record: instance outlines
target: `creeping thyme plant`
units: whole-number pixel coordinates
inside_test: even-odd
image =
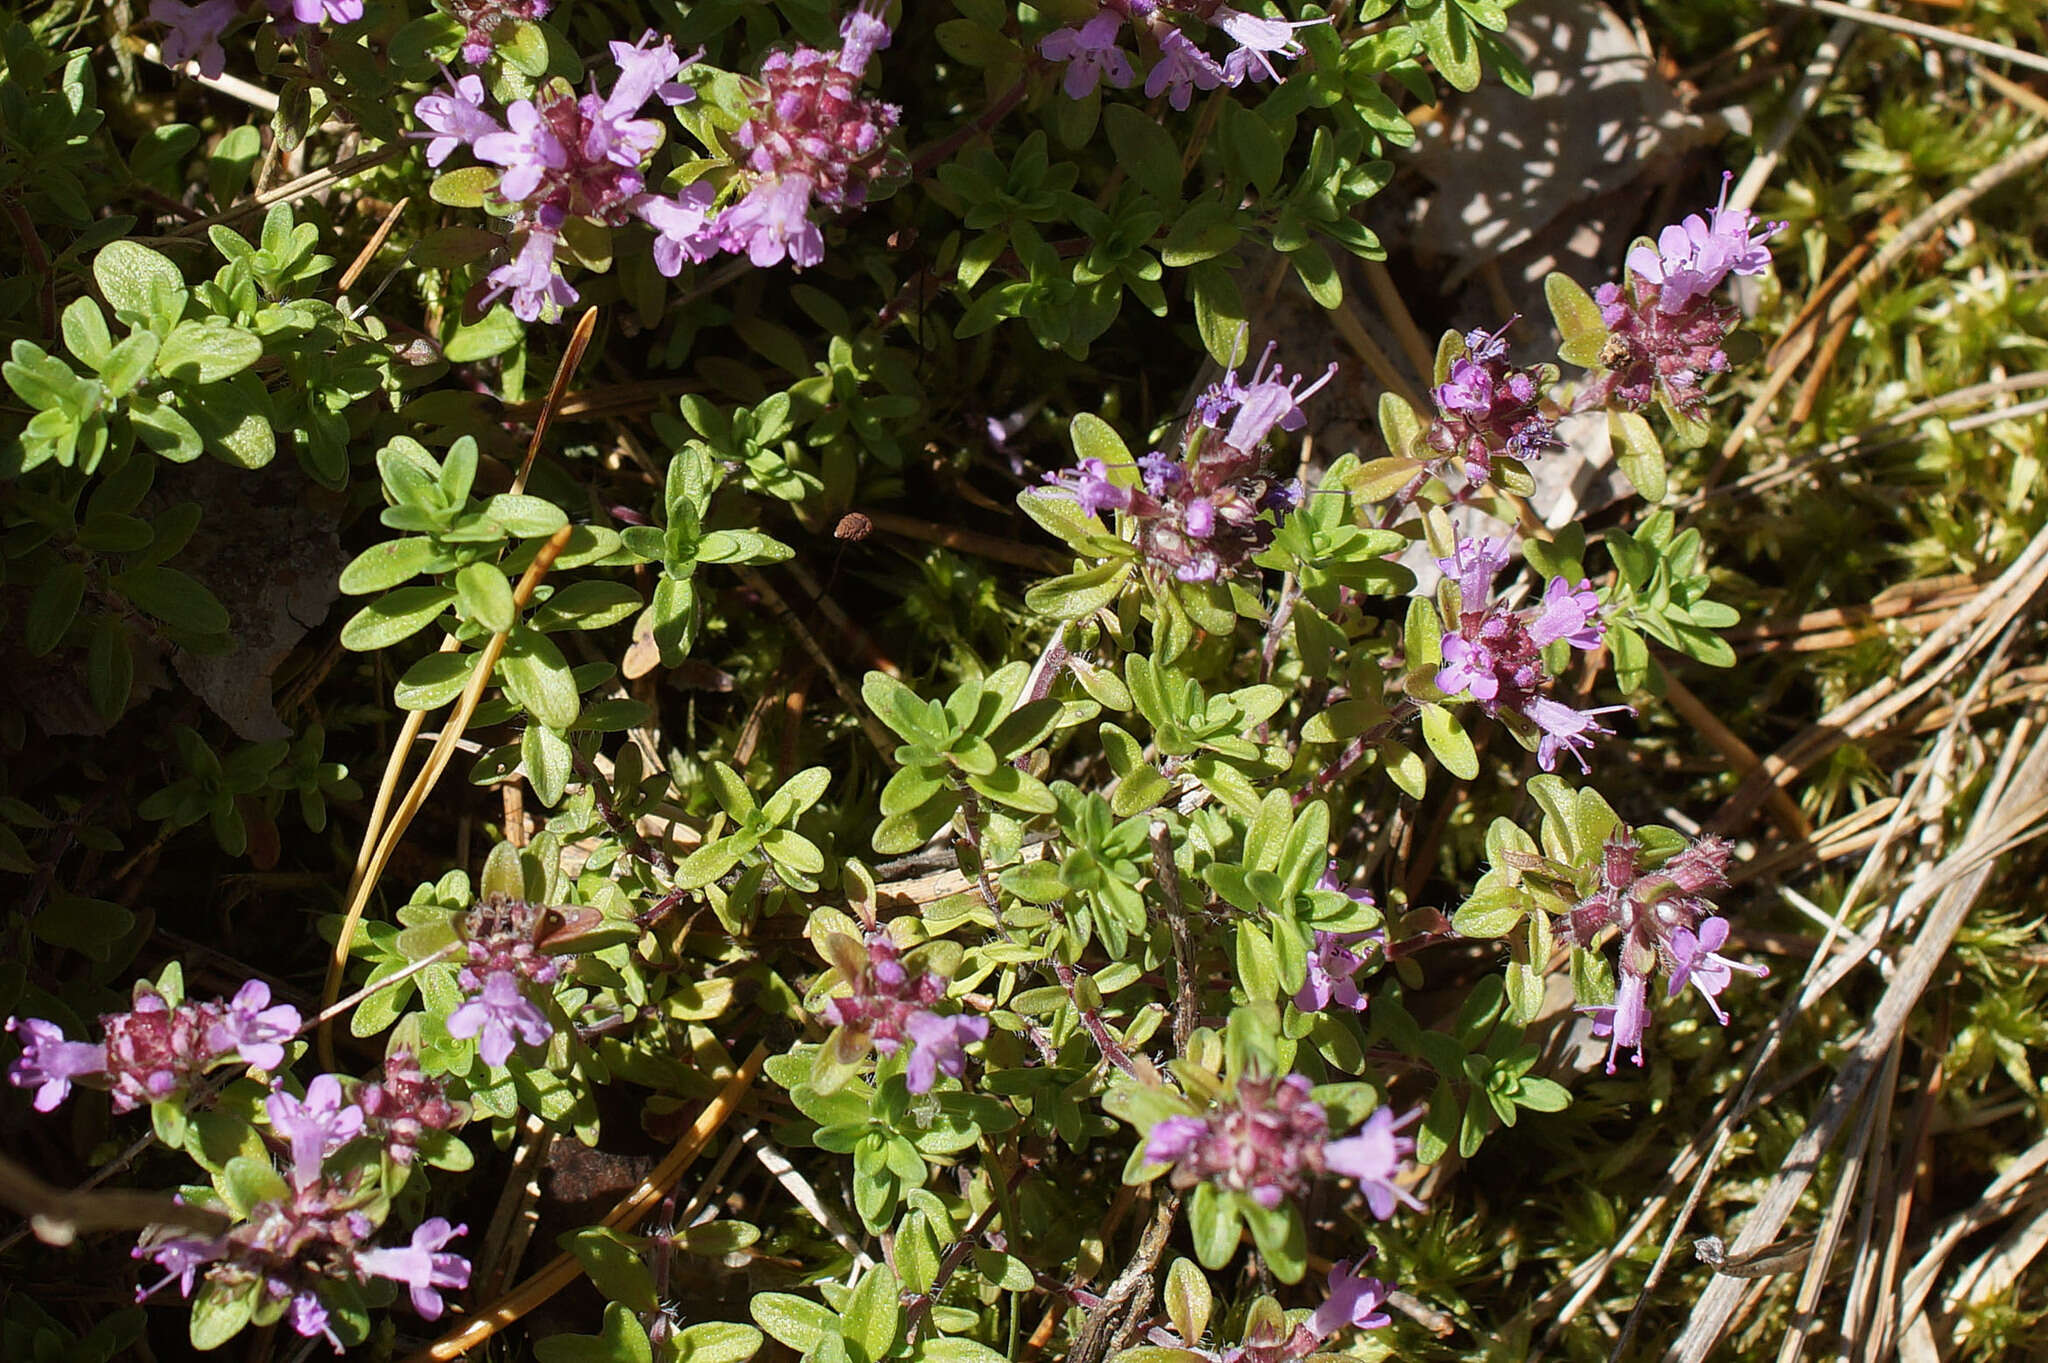
[[[1429,103],[1490,78],[1525,87],[1504,7],[1486,1],[890,3],[578,0],[154,0],[147,6],[56,5],[2,34],[0,204],[17,232],[0,286],[10,705],[0,855],[12,887],[5,963],[10,1190],[104,1174],[159,1198],[21,1203],[53,1250],[9,1241],[10,1274],[113,1278],[138,1303],[79,1346],[373,1352],[529,1347],[538,1358],[733,1362],[772,1347],[823,1363],[1258,1360],[1424,1348],[1456,1287],[1423,1246],[1465,1196],[1448,1172],[1573,1101],[1549,1040],[1578,1034],[1625,1080],[1674,1028],[1752,1011],[1722,892],[1731,848],[1601,793],[1665,667],[1728,661],[1709,545],[1666,502],[1669,461],[1703,440],[1739,322],[1734,281],[1768,274],[1778,228],[1711,196],[1592,278],[1550,277],[1550,317],[1459,317],[1412,401],[1318,338],[1274,337],[1262,300],[1281,270],[1324,309],[1383,251],[1362,220]],[[1528,503],[1574,422],[1617,458],[1634,496],[1600,523],[1543,525]],[[1471,828],[1478,857],[1415,861],[1420,818]],[[1351,449],[1311,438],[1341,404],[1377,415]]]

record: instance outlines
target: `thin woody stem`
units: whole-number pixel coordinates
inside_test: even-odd
[[[1180,888],[1178,872],[1169,838],[1169,828],[1164,820],[1154,819],[1150,825],[1150,835],[1154,858],[1154,878],[1165,899],[1176,964],[1177,986],[1173,1031],[1176,1052],[1184,1056],[1199,1014],[1199,996],[1195,968],[1195,949]]]

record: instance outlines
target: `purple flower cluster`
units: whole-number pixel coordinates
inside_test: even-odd
[[[147,18],[163,28],[162,52],[166,65],[177,66],[189,61],[196,62],[202,75],[209,78],[221,76],[226,62],[220,38],[243,15],[244,0],[202,0],[188,5],[181,0],[151,0]],[[317,25],[346,25],[360,20],[364,14],[364,0],[266,0],[266,6],[280,31],[289,36]]]
[[[914,977],[902,963],[896,946],[883,930],[868,933],[864,946],[843,934],[830,934],[822,946],[852,992],[827,998],[819,1011],[825,1021],[885,1056],[894,1055],[907,1039],[913,1046],[906,1074],[907,1087],[916,1094],[930,1091],[940,1071],[957,1078],[965,1074],[966,1046],[986,1039],[990,1028],[987,1018],[963,1014],[941,1015],[933,1009],[945,996],[946,980],[929,970]]]
[[[1200,1116],[1176,1115],[1160,1120],[1148,1133],[1143,1153],[1148,1163],[1173,1165],[1170,1183],[1183,1191],[1205,1181],[1245,1195],[1268,1210],[1305,1193],[1312,1181],[1328,1171],[1356,1179],[1375,1218],[1387,1220],[1397,1202],[1419,1209],[1423,1205],[1396,1181],[1416,1145],[1401,1132],[1422,1115],[1418,1109],[1397,1120],[1389,1107],[1377,1108],[1355,1135],[1331,1141],[1326,1111],[1310,1097],[1312,1086],[1304,1076],[1292,1074],[1278,1080],[1249,1078],[1238,1081],[1233,1099]]]
[[[1039,41],[1042,57],[1065,66],[1061,89],[1072,99],[1084,99],[1102,84],[1125,89],[1138,80],[1132,53],[1121,45],[1126,22],[1139,37],[1138,46],[1158,48],[1143,85],[1147,99],[1165,95],[1175,110],[1187,110],[1195,92],[1282,78],[1272,59],[1300,57],[1305,51],[1294,32],[1329,20],[1286,22],[1244,12],[1215,0],[1105,0],[1099,12],[1083,24],[1056,30]],[[1195,20],[1223,38],[1230,46],[1220,61],[1202,49],[1173,20],[1174,16]]]
[[[398,1050],[387,1057],[382,1080],[363,1084],[355,1097],[366,1117],[368,1129],[382,1140],[395,1164],[409,1164],[419,1143],[429,1131],[454,1129],[462,1124],[466,1115],[460,1106],[447,1098],[441,1082],[424,1074],[412,1052]]]
[[[875,7],[866,6],[848,15],[841,27],[842,46],[836,53],[805,47],[771,54],[762,65],[752,119],[734,134],[735,143],[746,151],[751,180],[745,196],[720,212],[707,230],[722,250],[746,254],[753,264],[765,268],[786,259],[798,269],[819,264],[823,257],[823,237],[812,213],[814,207],[839,214],[864,204],[871,183],[887,170],[891,157],[887,139],[901,115],[897,107],[859,94],[860,83],[873,53],[889,45],[890,33]]]
[[[182,1295],[191,1296],[201,1267],[207,1279],[232,1292],[258,1283],[257,1319],[285,1317],[301,1337],[325,1337],[339,1353],[343,1346],[332,1325],[323,1291],[346,1281],[379,1276],[408,1286],[416,1312],[430,1321],[442,1313],[441,1289],[466,1287],[471,1267],[461,1256],[445,1252],[447,1242],[467,1229],[437,1217],[418,1226],[408,1247],[372,1248],[367,1243],[379,1227],[363,1209],[370,1200],[365,1184],[367,1165],[338,1171],[328,1167],[329,1157],[362,1134],[392,1136],[388,1124],[347,1098],[340,1077],[321,1074],[300,1099],[278,1083],[264,1105],[272,1134],[288,1147],[287,1192],[252,1208],[246,1218],[216,1237],[162,1230],[146,1233],[132,1256],[153,1261],[169,1276],[136,1292],[141,1302],[175,1281]]]
[[[1628,255],[1629,288],[1606,283],[1594,294],[1610,334],[1600,362],[1604,370],[1575,401],[1582,410],[1615,402],[1632,409],[1647,406],[1660,388],[1675,409],[1697,419],[1704,405],[1704,376],[1726,370],[1729,362],[1721,346],[1740,317],[1734,307],[1713,301],[1711,294],[1730,275],[1757,275],[1770,266],[1769,240],[1786,227],[1785,223],[1759,224],[1748,210],[1726,206],[1729,176],[1724,174],[1722,197],[1706,218],[1696,213],[1660,232],[1656,247],[1639,246]]]
[[[1588,580],[1574,585],[1562,577],[1551,580],[1539,604],[1521,611],[1509,611],[1493,597],[1493,580],[1508,562],[1507,540],[1467,537],[1459,542],[1455,558],[1438,559],[1439,566],[1457,582],[1460,612],[1457,629],[1442,640],[1444,663],[1434,682],[1447,695],[1469,694],[1490,715],[1513,712],[1533,723],[1539,733],[1538,760],[1546,772],[1554,769],[1559,752],[1571,752],[1585,769],[1584,752],[1598,735],[1611,733],[1596,720],[1600,714],[1630,710],[1624,705],[1580,711],[1540,693],[1551,677],[1540,650],[1559,639],[1584,652],[1598,647],[1604,635],[1598,600]]]
[[[644,164],[663,140],[661,124],[639,116],[650,97],[672,106],[695,98],[693,89],[673,79],[686,64],[667,38],[647,32],[637,44],[611,43],[611,55],[618,72],[608,95],[592,91],[579,97],[560,80],[506,107],[503,125],[484,109],[485,90],[478,77],[464,76],[446,93],[423,97],[415,113],[429,132],[428,165],[438,166],[459,146],[468,146],[478,160],[503,168],[495,193],[514,208],[513,226],[521,241],[512,259],[489,274],[487,300],[508,293],[514,313],[524,320],[554,320],[578,295],[563,277],[556,258],[565,224],[573,217],[609,226],[687,210],[686,199],[665,200],[645,192]]]
[[[168,1276],[136,1293],[139,1303],[176,1281],[181,1295],[190,1297],[203,1267],[206,1279],[233,1293],[257,1284],[257,1319],[280,1309],[296,1333],[307,1338],[325,1338],[339,1354],[344,1347],[333,1328],[322,1289],[369,1277],[381,1277],[408,1286],[415,1310],[429,1321],[442,1314],[441,1290],[467,1287],[471,1265],[461,1256],[445,1251],[445,1244],[468,1229],[437,1217],[418,1225],[408,1246],[381,1248],[365,1245],[378,1227],[359,1207],[364,1197],[354,1186],[316,1177],[303,1181],[295,1176],[287,1196],[252,1207],[248,1217],[218,1237],[201,1237],[179,1232],[146,1234],[132,1256],[154,1262]]]
[[[1234,368],[1201,395],[1185,429],[1179,458],[1156,450],[1137,459],[1135,481],[1119,477],[1100,459],[1084,459],[1076,467],[1047,475],[1047,482],[1074,497],[1089,515],[1108,510],[1126,511],[1136,526],[1138,547],[1149,564],[1183,582],[1213,581],[1233,573],[1270,544],[1281,520],[1299,505],[1301,490],[1293,480],[1276,480],[1264,473],[1267,440],[1275,429],[1293,431],[1306,424],[1300,404],[1335,377],[1336,363],[1305,389],[1301,373],[1288,378],[1277,361],[1265,369],[1275,347],[1269,344],[1247,382],[1240,382]]]
[[[554,1033],[546,1014],[526,996],[523,984],[551,985],[561,972],[562,958],[542,952],[534,943],[541,907],[493,893],[462,918],[461,929],[468,960],[458,976],[458,983],[470,997],[447,1017],[448,1034],[459,1039],[477,1038],[479,1056],[491,1067],[503,1066],[517,1044],[542,1046]]]
[[[1668,996],[1675,998],[1689,983],[1699,990],[1722,1025],[1728,1018],[1717,999],[1738,971],[1763,978],[1769,974],[1766,966],[1735,961],[1718,954],[1730,931],[1705,893],[1725,885],[1730,844],[1714,836],[1700,838],[1654,871],[1643,870],[1640,843],[1624,829],[1605,843],[1598,887],[1567,914],[1561,923],[1562,936],[1577,946],[1591,948],[1602,930],[1612,925],[1621,931],[1617,1002],[1592,1009],[1596,1034],[1610,1039],[1605,1072],[1614,1073],[1619,1052],[1632,1048],[1636,1065],[1642,1065],[1648,1016],[1648,982],[1660,966],[1669,976]]]
[[[495,193],[510,206],[516,246],[510,259],[490,273],[485,301],[506,294],[521,320],[555,320],[578,296],[558,262],[565,226],[574,218],[616,228],[636,218],[654,232],[653,260],[666,277],[724,251],[745,254],[758,267],[788,260],[799,269],[822,261],[824,244],[814,211],[846,212],[866,203],[871,184],[893,165],[888,139],[900,116],[896,107],[859,95],[859,84],[874,54],[889,44],[890,30],[870,4],[846,16],[835,52],[806,47],[772,53],[763,63],[752,118],[732,135],[745,154],[744,193],[720,210],[711,182],[699,178],[668,196],[647,191],[647,163],[663,139],[660,123],[639,116],[650,97],[672,106],[695,98],[692,88],[674,79],[689,63],[651,30],[636,44],[610,44],[618,74],[609,94],[577,94],[559,80],[505,109],[503,123],[486,109],[485,87],[475,75],[452,80],[448,90],[420,99],[415,113],[426,130],[428,165],[439,166],[461,146],[502,171]],[[496,4],[493,28],[517,6]],[[488,42],[472,24],[471,42]]]
[[[1493,458],[1503,455],[1527,461],[1564,445],[1543,402],[1544,375],[1536,369],[1512,367],[1506,360],[1505,326],[1491,334],[1476,329],[1465,336],[1467,351],[1452,362],[1446,381],[1432,392],[1439,414],[1425,437],[1432,448],[1447,456],[1463,456],[1467,478],[1476,484],[1489,478]]]
[[[276,1070],[284,1061],[284,1045],[300,1028],[300,1014],[290,1005],[271,1006],[269,986],[260,981],[249,981],[226,1002],[185,1003],[174,1006],[147,983],[135,984],[132,1011],[100,1017],[106,1040],[100,1043],[68,1041],[59,1027],[37,1018],[8,1018],[5,1030],[20,1035],[23,1052],[8,1068],[8,1078],[15,1086],[36,1089],[33,1107],[46,1113],[65,1101],[74,1082],[110,1090],[116,1114],[182,1095],[199,1076],[215,1065],[237,1060],[262,1070]]]

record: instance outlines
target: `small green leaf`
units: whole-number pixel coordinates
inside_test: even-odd
[[[637,1312],[652,1312],[659,1304],[651,1273],[640,1249],[627,1243],[620,1233],[607,1227],[594,1226],[568,1232],[557,1242],[576,1259],[592,1282],[609,1301]]]
[[[414,536],[370,546],[343,570],[339,579],[340,591],[352,595],[362,595],[394,587],[428,569],[438,553],[434,543],[424,536]]]
[[[180,322],[163,342],[156,356],[156,370],[167,377],[188,382],[213,383],[227,378],[249,367],[262,356],[263,344],[255,334],[216,319]]]
[[[111,581],[113,588],[133,605],[174,629],[195,634],[218,634],[226,631],[231,623],[228,612],[204,585],[179,570],[161,566],[143,566],[115,576]]]
[[[1609,411],[1610,433],[1616,450],[1618,466],[1647,502],[1654,504],[1664,501],[1667,491],[1666,461],[1661,446],[1648,422],[1640,413],[1623,409]]]
[[[455,583],[458,606],[463,615],[494,633],[509,633],[516,621],[517,612],[511,587],[503,573],[493,562],[478,562],[467,565],[456,574]]]
[[[517,702],[536,720],[550,728],[564,732],[575,722],[580,706],[578,691],[570,666],[553,641],[527,626],[516,626],[500,663],[500,674],[508,693],[516,693]]]
[[[31,657],[45,656],[56,647],[76,616],[86,585],[86,569],[83,563],[72,560],[65,560],[55,565],[38,585],[30,600],[23,635],[24,646]]]
[[[1560,335],[1564,339],[1558,354],[1565,362],[1589,369],[1598,364],[1609,333],[1600,309],[1591,296],[1573,279],[1559,272],[1553,272],[1545,278],[1544,291]]]
[[[839,1325],[839,1332],[846,1342],[853,1363],[880,1363],[892,1352],[902,1324],[899,1280],[886,1264],[877,1264],[870,1268],[853,1290]]]
[[[1474,745],[1450,711],[1440,705],[1426,704],[1421,707],[1421,722],[1424,738],[1433,753],[1449,772],[1463,780],[1473,780],[1478,774],[1478,761]]]
[[[410,636],[433,621],[454,599],[453,589],[439,586],[402,587],[376,599],[360,610],[343,628],[340,638],[343,646],[353,651],[366,652],[388,647]]]
[[[131,318],[152,329],[166,333],[182,316],[188,296],[181,273],[170,259],[133,241],[117,240],[102,248],[93,261],[93,275],[103,295],[121,317]]]

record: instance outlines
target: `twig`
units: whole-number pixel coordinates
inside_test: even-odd
[[[206,218],[183,225],[169,233],[167,239],[201,237],[213,225],[231,222],[260,212],[277,203],[296,199],[325,188],[360,172],[396,159],[409,148],[403,142],[390,144],[369,152],[363,153],[303,175]]]
[[[337,294],[346,294],[363,272],[390,235],[410,201],[410,196],[402,198],[388,210],[378,227],[338,281],[336,288]]]
[[[950,1279],[980,1241],[994,1219],[1000,1214],[1002,1201],[994,1198],[970,1224],[958,1239],[948,1247],[939,1264],[929,1290],[914,1295],[906,1312],[905,1338],[914,1345],[928,1316]],[[1013,1190],[1027,1170],[1021,1163],[1012,1177]]]
[[[1071,560],[1049,549],[1004,539],[897,513],[874,510],[865,512],[875,529],[989,559],[1048,573],[1064,573],[1071,567]]]
[[[1170,828],[1163,819],[1154,819],[1148,828],[1154,857],[1154,880],[1161,888],[1175,955],[1177,984],[1173,1031],[1176,1052],[1184,1056],[1199,1017],[1199,988],[1194,944],[1179,883],[1179,876],[1170,841]]]
[[[1730,192],[1730,207],[1745,209],[1751,207],[1776,168],[1786,146],[1819,99],[1858,31],[1853,20],[1839,20],[1830,30],[1812,58],[1778,122],[1773,126],[1761,149]]]
[[[52,1246],[69,1246],[81,1232],[144,1228],[156,1224],[178,1226],[214,1235],[226,1229],[231,1220],[223,1213],[166,1195],[121,1189],[105,1191],[65,1190],[46,1183],[9,1156],[0,1153],[0,1203],[24,1215],[37,1238]]]

